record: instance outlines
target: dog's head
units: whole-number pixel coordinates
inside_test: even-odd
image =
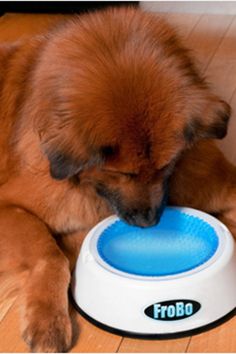
[[[142,226],[152,225],[158,221],[166,200],[168,179],[182,152],[200,139],[224,138],[231,109],[227,104],[211,92],[208,86],[195,67],[187,51],[181,46],[172,29],[160,19],[133,9],[117,9],[84,16],[77,20],[70,22],[51,36],[45,46],[34,75],[34,90],[41,101],[40,108],[37,114],[36,125],[41,141],[42,149],[49,159],[51,176],[56,179],[70,179],[82,184],[90,184],[101,196],[107,200],[118,215],[129,223]]]

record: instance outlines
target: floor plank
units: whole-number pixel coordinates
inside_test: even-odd
[[[215,53],[215,58],[224,60],[236,60],[236,47],[235,43],[236,31],[236,16],[234,16],[234,19],[229,28],[226,35],[225,35],[224,39],[218,49],[216,55]]]
[[[78,337],[75,341],[71,352],[98,353],[108,353],[116,352],[121,342],[122,337],[109,333],[98,328],[91,324],[79,315],[76,315],[76,319],[79,331],[78,332]],[[20,332],[19,302],[19,299],[17,299],[8,311],[0,323],[0,352],[29,352],[29,349],[21,337]]]
[[[215,92],[221,96],[224,100],[230,101],[234,92],[236,83],[236,60],[228,60],[222,61],[221,59],[213,58],[208,67],[206,71],[207,79],[211,84]]]
[[[79,327],[79,337],[77,342],[73,348],[72,348],[71,352],[88,353],[107,353],[107,352],[111,353],[116,352],[121,342],[122,337],[107,332],[93,325],[86,320],[81,316],[77,315],[77,319]]]
[[[233,20],[227,30],[223,38],[212,59],[205,71],[208,79],[211,82],[215,92],[218,94],[228,102],[229,102],[232,108],[232,114],[229,125],[227,136],[222,140],[218,140],[217,144],[228,160],[232,163],[236,165],[236,150],[231,148],[235,145],[236,127],[236,44],[236,16],[234,16]]]
[[[131,352],[140,353],[144,353],[142,352],[151,353],[173,353],[186,352],[188,346],[190,341],[190,336],[185,338],[169,340],[145,340],[131,339],[125,338],[122,342],[119,349],[119,352],[124,353],[133,353]]]
[[[26,273],[22,272],[17,276],[17,278],[15,274],[7,274],[3,275],[3,273],[0,277],[0,322],[4,319],[9,310],[15,301],[19,293],[19,288],[23,285],[26,278]]]
[[[183,16],[183,14],[177,13],[172,13],[170,14],[166,13],[162,13],[158,15],[160,15],[164,17],[171,25],[175,27],[175,28],[178,33],[182,38],[184,40],[188,37],[195,27],[200,20],[202,16],[201,14],[188,14],[187,16]]]
[[[208,81],[210,82],[213,89],[226,100],[229,101],[231,100],[236,87],[236,48],[235,41],[236,39],[234,34],[234,44],[233,46],[232,37],[233,33],[236,33],[236,16],[222,16],[226,22],[225,18],[229,18],[230,22],[228,26],[224,30],[224,36],[220,36],[221,38],[220,42],[218,46],[214,51],[213,55],[211,59],[204,68],[204,71],[207,76]],[[218,26],[216,21],[215,25],[216,29],[216,33],[218,33]],[[204,57],[204,52],[202,52],[201,56]],[[231,43],[231,52],[229,49]],[[220,18],[218,22],[221,22]]]
[[[229,321],[218,327],[210,331],[192,337],[190,344],[188,348],[188,352],[193,353],[210,353],[215,352],[219,353],[236,352],[236,338],[235,334],[236,324],[236,316]]]
[[[16,301],[10,310],[5,317],[0,323],[0,352],[5,353],[13,353],[28,352],[28,348],[26,344],[23,340],[20,335],[20,328],[18,308],[18,302]]]
[[[225,15],[211,15],[203,15],[202,16],[188,37],[186,43],[190,49],[192,49],[193,53],[199,62],[199,64],[203,72],[208,65],[212,57],[218,48],[234,18],[233,16]]]
[[[15,297],[9,297],[3,301],[1,301],[0,306],[0,322],[2,321],[10,309],[13,305],[16,299],[16,295]]]

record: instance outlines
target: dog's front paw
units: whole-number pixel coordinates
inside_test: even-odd
[[[26,316],[26,324],[23,330],[23,337],[26,342],[29,346],[32,352],[65,352],[69,350],[71,346],[72,336],[72,327],[70,318],[68,314],[61,311],[57,311],[50,309],[46,312],[39,309],[37,314],[33,311],[30,316]]]

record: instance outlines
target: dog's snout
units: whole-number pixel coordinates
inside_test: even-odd
[[[158,210],[154,208],[146,208],[148,209],[141,210],[133,209],[128,212],[127,211],[121,215],[120,215],[128,224],[143,227],[149,227],[154,225],[158,223],[160,219],[162,213]]]
[[[142,217],[144,221],[147,225],[147,226],[151,226],[154,225],[159,222],[160,217],[157,213],[155,209],[149,208],[147,209],[143,212]]]

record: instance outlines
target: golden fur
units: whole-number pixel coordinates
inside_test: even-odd
[[[231,109],[228,104],[212,93],[206,82],[197,69],[190,55],[172,29],[162,19],[133,8],[107,9],[60,23],[46,35],[0,48],[1,131],[0,136],[0,249],[3,256],[0,260],[0,272],[11,271],[29,271],[29,278],[22,291],[22,334],[32,350],[42,352],[67,350],[71,347],[72,330],[68,307],[67,293],[70,281],[70,274],[77,256],[78,248],[86,232],[101,219],[115,212],[129,223],[144,227],[155,223],[160,217],[168,195],[169,203],[194,207],[218,215],[235,233],[235,182],[236,172],[234,167],[226,161],[211,139],[224,138]]]

